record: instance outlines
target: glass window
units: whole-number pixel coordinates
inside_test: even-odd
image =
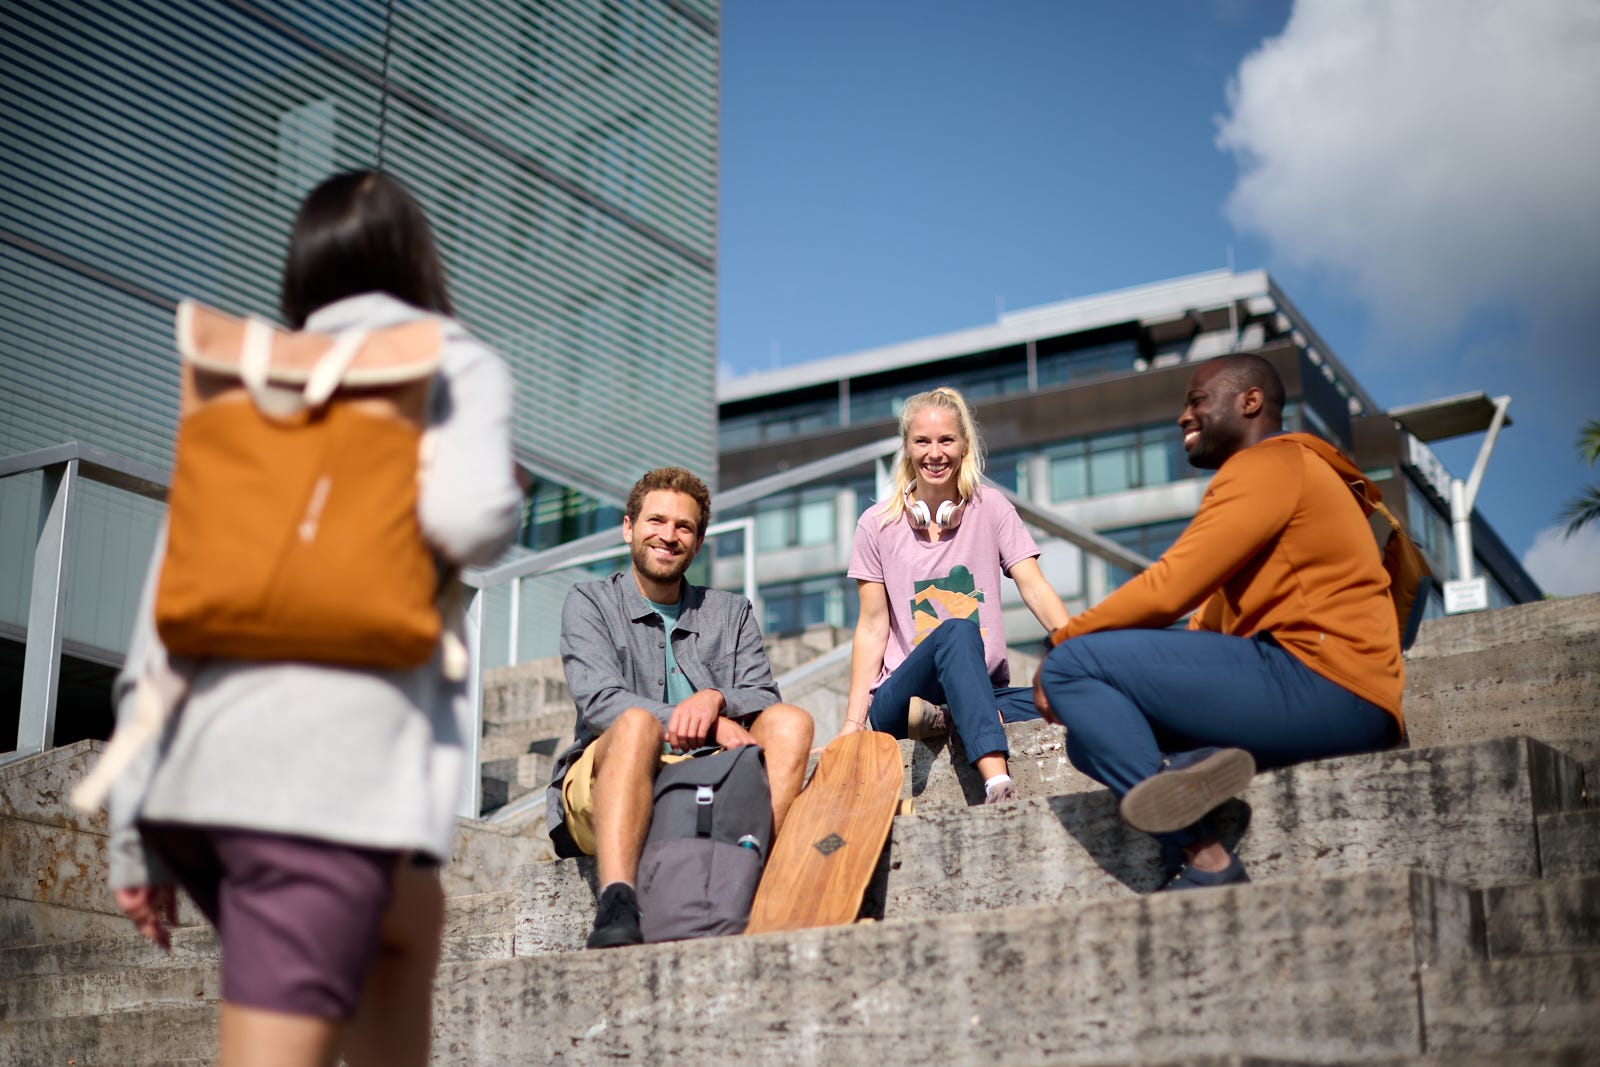
[[[1062,502],[1137,488],[1159,485],[1196,476],[1182,454],[1180,437],[1172,425],[1163,423],[1133,431],[1098,436],[1060,446],[1050,451],[1050,497],[1053,502]]]
[[[1158,440],[1148,440],[1140,447],[1141,483],[1148,486],[1165,484],[1173,480],[1171,473],[1171,443]]]
[[[553,547],[600,530],[621,526],[622,508],[603,503],[590,495],[547,479],[535,478],[524,500],[522,523],[518,538],[519,543],[536,551]]]
[[[1087,461],[1080,451],[1070,454],[1053,456],[1050,461],[1050,495],[1052,502],[1062,502],[1084,498],[1089,494],[1088,469]]]
[[[1096,376],[1132,371],[1140,354],[1135,340],[1127,339],[1049,353],[1050,342],[1044,342],[1036,359],[1037,383],[1041,388]]]
[[[859,608],[854,581],[842,576],[835,576],[762,586],[759,592],[763,607],[762,630],[767,637],[797,632],[811,626],[825,624],[840,627],[854,626]]]
[[[811,545],[831,543],[835,539],[836,529],[836,509],[834,496],[831,490],[825,495],[815,494],[801,503],[798,511],[796,531],[799,545]]]
[[[1090,492],[1096,495],[1123,491],[1139,485],[1137,466],[1138,454],[1136,448],[1137,434],[1118,434],[1092,439],[1090,443],[1091,453],[1089,472]]]
[[[1028,464],[1030,453],[1023,451],[1018,451],[989,456],[986,466],[986,474],[991,480],[1024,497],[1029,497],[1028,474]]]
[[[788,547],[793,543],[792,538],[793,510],[786,506],[763,506],[756,514],[756,540],[758,551],[768,551],[782,549]]]
[[[1181,519],[1114,530],[1104,531],[1104,536],[1144,556],[1151,561],[1158,559],[1178,538],[1189,525],[1190,519]],[[1134,577],[1132,572],[1112,564],[1107,564],[1107,593]]]

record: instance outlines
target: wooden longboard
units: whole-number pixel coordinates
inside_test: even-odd
[[[752,934],[845,924],[856,920],[864,893],[886,841],[898,803],[904,775],[898,742],[887,733],[861,731],[836,738],[824,748],[812,778],[796,799],[775,842],[756,895],[745,934]]]

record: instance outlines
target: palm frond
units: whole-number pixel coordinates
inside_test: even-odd
[[[1600,458],[1600,418],[1588,420],[1579,433],[1577,446],[1580,455],[1591,465],[1595,464]]]
[[[1559,517],[1566,524],[1563,530],[1563,538],[1569,538],[1587,525],[1600,519],[1600,486],[1590,486],[1568,501]]]

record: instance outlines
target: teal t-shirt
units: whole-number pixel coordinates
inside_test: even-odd
[[[663,698],[665,702],[675,705],[689,698],[695,691],[676,663],[671,636],[681,612],[681,602],[668,605],[650,601],[651,606],[662,619],[666,637],[664,650],[666,671]]]

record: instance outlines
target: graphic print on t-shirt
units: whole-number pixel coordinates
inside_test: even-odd
[[[957,565],[942,579],[921,580],[914,582],[911,606],[915,627],[913,645],[917,645],[945,619],[972,619],[977,623],[979,608],[986,594],[977,588],[971,571],[963,565]]]

